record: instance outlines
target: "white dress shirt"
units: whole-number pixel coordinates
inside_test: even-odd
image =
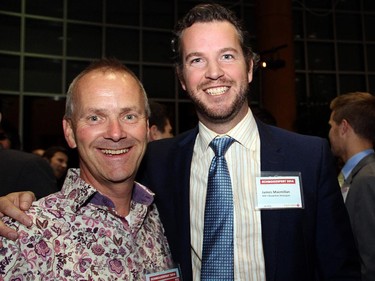
[[[254,118],[249,108],[248,113],[240,123],[226,134],[237,140],[230,147],[225,155],[231,177],[233,191],[234,211],[234,260],[235,280],[265,281],[265,268],[262,241],[261,222],[260,211],[255,209],[256,203],[256,176],[260,176],[260,139],[256,123]],[[191,246],[192,250],[193,280],[200,281],[200,275],[203,239],[204,217],[205,203],[207,184],[209,166],[214,156],[213,150],[209,147],[209,143],[218,135],[210,130],[201,123],[199,123],[199,133],[196,140],[191,167],[190,190]]]

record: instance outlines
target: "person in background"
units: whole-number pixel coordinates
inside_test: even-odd
[[[248,44],[246,34],[241,24],[231,11],[218,4],[202,4],[194,7],[177,23],[173,42],[176,59],[176,71],[182,86],[195,105],[199,121],[198,126],[175,137],[149,143],[137,176],[138,180],[151,187],[156,194],[155,198],[171,249],[174,261],[180,265],[183,280],[226,280],[275,281],[360,280],[360,266],[348,215],[338,187],[335,170],[335,164],[327,140],[316,137],[304,136],[258,122],[248,106],[248,92],[257,58]],[[203,260],[202,252],[205,245],[205,209],[211,161],[219,157],[221,163],[226,159],[234,199],[226,201],[233,204],[233,226],[225,234],[232,237],[223,253],[207,250]],[[302,180],[296,189],[298,198],[303,199],[303,206],[295,204],[295,208],[257,208],[257,179],[267,172],[274,176],[281,174],[293,176],[297,172]],[[24,221],[25,216],[14,204],[24,210],[30,202],[30,196],[24,193],[0,198],[0,211]],[[223,141],[230,137],[233,142],[225,154],[215,156],[210,144]],[[8,228],[0,227],[0,234],[15,238],[16,233]],[[207,276],[202,266],[219,266]],[[213,222],[219,216],[220,212],[210,216]],[[214,183],[214,187],[223,188],[224,184]],[[224,266],[229,268],[225,272],[219,269]],[[212,238],[221,238],[220,233]],[[217,246],[214,240],[210,246]],[[228,224],[222,223],[224,229]]]
[[[11,147],[11,142],[8,136],[8,135],[0,125],[0,147],[3,149],[10,149]]]
[[[34,149],[30,152],[36,155],[38,155],[42,157],[45,151],[46,150],[41,148],[38,148]]]
[[[46,161],[40,157],[33,154],[0,146],[0,195],[2,196],[9,193],[25,190],[33,191],[36,197],[40,198],[49,194],[57,191],[56,181],[51,168]],[[2,115],[0,111],[0,124]]]
[[[168,114],[166,106],[160,103],[152,101],[150,101],[150,105],[151,113],[149,120],[149,129],[150,127],[149,135],[149,141],[159,140],[160,139],[169,138],[173,137],[173,130]]]
[[[57,180],[57,184],[60,189],[62,187],[63,181],[65,177],[68,166],[68,159],[69,161],[68,151],[66,148],[59,146],[52,146],[45,150],[42,157],[47,160],[53,170],[54,173]]]
[[[2,240],[3,248],[0,252],[0,280],[28,279],[33,280],[146,280],[146,275],[166,270],[172,266],[171,255],[157,209],[153,202],[153,193],[144,186],[134,181],[138,167],[146,149],[147,141],[149,108],[146,94],[140,82],[132,72],[118,61],[103,59],[93,63],[73,80],[67,93],[66,110],[63,120],[63,129],[66,141],[71,148],[78,148],[80,163],[80,169],[70,169],[61,191],[43,198],[33,204],[28,213],[33,222],[32,226],[26,227],[7,217],[2,218],[4,223],[20,232],[21,238],[16,241]]]
[[[20,138],[18,134],[18,132],[9,126],[0,125],[0,146],[1,146],[5,149],[10,149],[21,150],[21,143]]]
[[[330,127],[329,138],[333,154],[339,158],[344,164],[340,173],[341,190],[349,215],[357,246],[358,246],[361,263],[362,280],[366,281],[375,280],[375,155],[374,151],[375,135],[375,97],[369,93],[361,92],[354,92],[338,96],[332,100],[330,104],[331,114],[329,122]]]

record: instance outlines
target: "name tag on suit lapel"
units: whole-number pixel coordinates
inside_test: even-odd
[[[301,176],[301,172],[287,172],[267,171],[261,173],[261,176],[256,178],[256,195],[257,200],[256,209],[277,209],[304,208],[303,199],[303,194]]]

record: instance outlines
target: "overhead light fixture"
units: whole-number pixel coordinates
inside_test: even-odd
[[[279,59],[275,59],[269,58],[271,59],[264,59],[260,61],[260,64],[261,68],[267,69],[271,69],[274,70],[279,69],[285,67],[286,63],[285,60]]]
[[[279,46],[270,49],[262,51],[259,53],[260,57],[260,62],[259,64],[261,68],[266,69],[270,69],[274,70],[285,67],[286,63],[285,60],[279,59],[280,58],[275,59],[275,57],[280,57],[276,54],[279,50],[287,47],[287,43]]]

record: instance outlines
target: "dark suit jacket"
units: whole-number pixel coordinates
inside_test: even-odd
[[[348,210],[356,243],[358,247],[362,266],[362,280],[367,281],[371,281],[375,280],[375,154],[370,154],[361,160],[354,168],[346,181],[350,188],[345,203]]]
[[[0,149],[0,197],[11,192],[22,191],[28,190],[29,191],[33,191],[37,198],[40,198],[52,193],[58,191],[56,180],[51,167],[48,162],[39,156],[21,151],[9,149]]]
[[[347,212],[345,208],[336,177],[333,159],[329,150],[328,141],[315,137],[309,137],[296,134],[258,122],[259,131],[261,140],[261,171],[300,171],[302,175],[303,192],[305,209],[273,210],[261,210],[262,231],[267,281],[351,280],[359,280],[360,268]],[[180,264],[184,280],[192,280],[189,211],[189,185],[190,171],[193,149],[198,129],[196,128],[172,139],[167,139],[150,143],[143,162],[139,171],[139,180],[155,191],[156,195],[156,201],[171,249],[175,261]]]

